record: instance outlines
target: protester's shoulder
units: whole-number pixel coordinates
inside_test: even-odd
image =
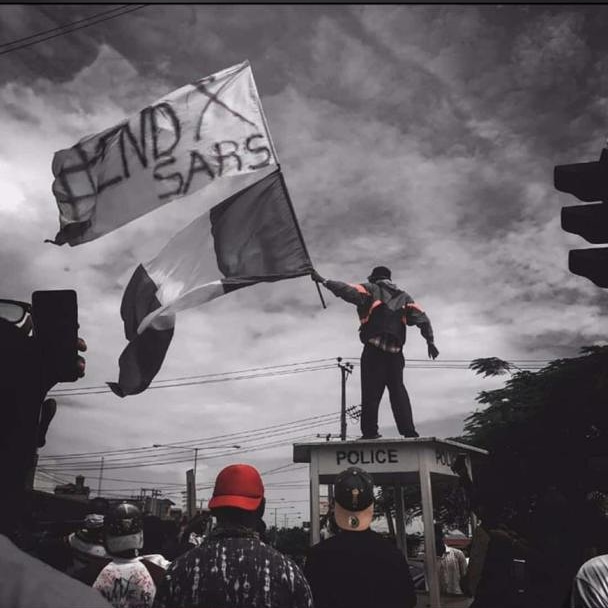
[[[399,550],[394,542],[385,536],[379,533],[369,529],[367,536],[369,540],[367,541],[385,550],[395,551],[401,554],[400,550]]]
[[[147,554],[140,557],[141,562],[148,562],[165,569],[169,566],[171,562],[165,558],[162,554]]]
[[[310,546],[307,550],[306,554],[308,559],[317,557],[325,554],[332,551],[332,548],[336,546],[336,544],[340,544],[339,538],[340,534],[337,534],[322,540],[314,545]]]
[[[599,576],[603,578],[608,578],[608,554],[596,556],[586,561],[579,569],[576,576],[580,579],[587,579]]]
[[[272,546],[260,541],[258,548],[258,550],[265,554],[267,558],[284,565],[293,566],[297,569],[299,568],[295,561]]]
[[[380,534],[372,530],[368,530],[362,533],[356,532],[342,532],[318,543],[309,549],[309,553],[322,554],[346,546],[364,546],[368,549],[374,549],[379,551],[400,553],[396,546]]]
[[[19,549],[7,538],[0,534],[0,568],[3,574],[3,583],[0,587],[0,605],[15,608],[29,608],[33,606],[40,608],[53,608],[57,606],[68,608],[106,608],[110,606],[97,591],[41,562]]]

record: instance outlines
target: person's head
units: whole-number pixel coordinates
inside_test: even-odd
[[[107,513],[110,508],[110,502],[105,498],[98,496],[89,500],[89,509],[90,513],[94,514],[98,514],[103,516]]]
[[[95,561],[106,558],[108,554],[104,546],[103,532],[104,520],[104,516],[97,514],[88,514],[84,520],[84,527],[69,535],[68,538],[68,543],[71,550],[74,569],[82,568]]]
[[[373,490],[374,486],[372,477],[365,471],[358,467],[350,467],[337,475],[334,484],[334,504],[333,513],[336,524],[340,529],[348,531],[365,531],[370,527],[373,516],[374,497]]]
[[[136,506],[130,503],[124,502],[111,508],[106,515],[104,519],[104,543],[109,554],[119,557],[136,557],[140,549],[142,549],[144,543],[143,526],[143,520],[141,512]]]
[[[83,568],[92,562],[101,559],[106,558],[108,554],[103,544],[96,539],[91,539],[85,530],[81,530],[71,533],[68,537],[68,544],[71,551],[74,568],[77,569]]]
[[[247,464],[235,464],[225,467],[218,475],[215,482],[212,498],[209,502],[209,508],[217,520],[219,526],[226,526],[235,525],[255,530],[259,530],[259,522],[263,516],[265,507],[264,486],[260,475],[256,468]]]
[[[374,267],[371,273],[368,277],[368,280],[373,283],[378,281],[384,279],[390,280],[392,275],[390,269],[384,266],[378,266]]]

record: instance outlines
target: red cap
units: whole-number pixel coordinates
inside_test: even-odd
[[[252,466],[245,464],[236,464],[225,467],[216,478],[213,495],[208,505],[210,509],[221,507],[234,507],[249,511],[254,511],[259,507],[264,496],[264,486],[259,472]]]

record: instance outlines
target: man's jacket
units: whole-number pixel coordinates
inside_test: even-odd
[[[390,336],[400,347],[406,342],[406,326],[417,325],[427,342],[433,342],[433,330],[429,319],[426,314],[408,293],[398,288],[395,284],[388,280],[381,280],[376,283],[348,284],[340,281],[326,280],[324,284],[335,295],[348,302],[356,305],[360,323],[359,331],[361,340],[364,344],[379,336]]]
[[[312,596],[309,586],[297,564],[270,546],[261,541],[254,531],[243,528],[233,529],[216,529],[197,547],[180,557],[170,565],[156,595],[154,608],[312,608]]]

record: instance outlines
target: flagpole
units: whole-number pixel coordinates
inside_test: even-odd
[[[259,109],[266,133],[277,167],[283,188],[286,194],[287,201],[302,245],[309,260],[310,260],[310,256],[308,252],[290,196],[286,186],[279,162],[277,153],[270,132],[268,124],[259,93],[253,75],[253,69],[249,61],[247,59],[246,62],[249,66],[252,76],[251,80],[257,97],[260,101],[259,105]],[[319,285],[316,281],[315,283],[323,308],[327,308]]]
[[[286,196],[287,202],[293,218],[295,226],[303,248],[309,260],[311,259],[304,240],[303,236],[293,205],[288,189],[287,189],[283,174],[279,164],[278,167],[278,171],[282,186]],[[315,282],[316,287],[323,307],[325,310],[327,307],[318,283],[319,282]]]

